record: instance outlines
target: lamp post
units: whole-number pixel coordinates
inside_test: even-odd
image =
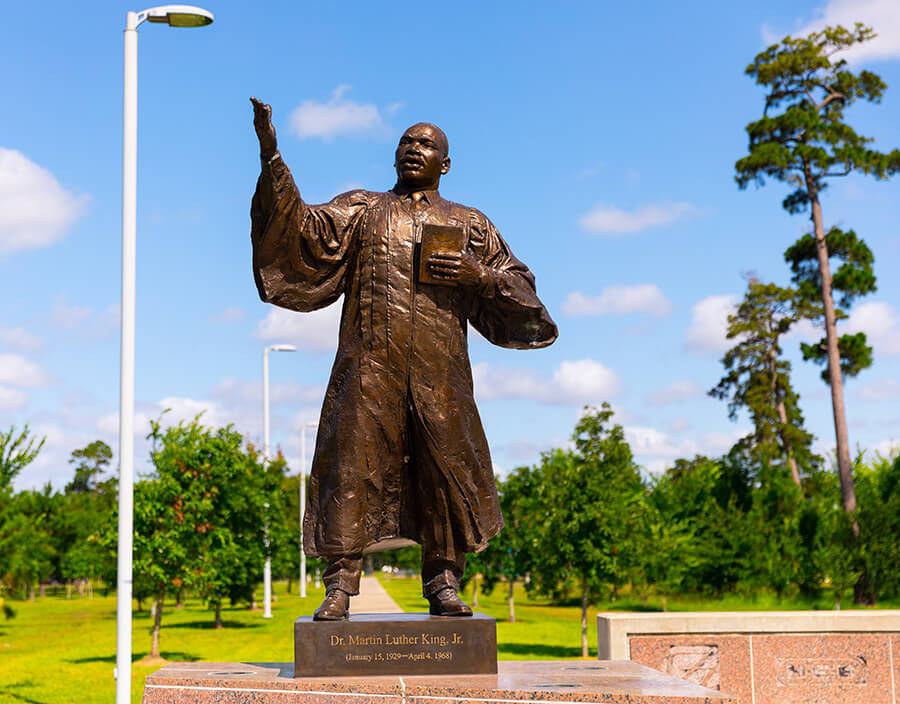
[[[263,420],[264,442],[263,456],[264,462],[268,465],[270,452],[269,431],[270,427],[269,414],[269,375],[268,354],[270,350],[279,351],[296,351],[296,346],[285,344],[266,346],[263,351]],[[268,522],[268,515],[265,521],[265,538],[266,558],[264,566],[264,618],[272,618],[271,607],[271,559],[269,553]]]
[[[299,504],[300,526],[300,594],[301,598],[307,597],[306,586],[306,558],[303,543],[303,517],[306,500],[306,430],[310,428],[317,428],[317,423],[313,422],[308,422],[301,425],[300,433],[301,435],[301,450],[299,484]]]
[[[135,296],[137,172],[137,28],[145,20],[154,23],[166,23],[174,27],[199,27],[213,23],[214,15],[205,9],[186,5],[166,5],[137,12],[128,12],[124,34],[123,135],[122,204],[122,281],[121,304],[119,455],[120,464],[117,563],[117,611],[116,704],[127,704],[131,697],[131,645],[133,532],[134,408]]]

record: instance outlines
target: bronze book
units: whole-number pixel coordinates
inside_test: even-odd
[[[427,264],[429,256],[436,252],[461,252],[463,245],[463,228],[443,225],[429,224],[424,224],[422,228],[422,238],[420,252],[418,274],[418,281],[422,283],[455,286],[455,282],[436,279],[433,275]]]

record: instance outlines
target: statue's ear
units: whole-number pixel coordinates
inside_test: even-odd
[[[444,157],[441,163],[441,175],[448,173],[451,165],[451,161],[449,157]]]

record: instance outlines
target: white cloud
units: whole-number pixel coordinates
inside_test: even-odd
[[[691,428],[692,427],[690,421],[686,417],[680,416],[674,419],[669,423],[668,430],[672,433],[681,433]]]
[[[683,217],[695,215],[699,212],[698,207],[686,202],[675,202],[644,205],[632,211],[627,211],[611,206],[599,205],[579,219],[579,225],[589,233],[613,235],[632,233],[669,224]]]
[[[486,361],[473,366],[474,387],[478,398],[483,401],[506,399],[528,399],[557,404],[585,404],[598,403],[620,394],[620,383],[615,373],[603,364],[591,359],[573,361],[563,361],[554,372],[551,379],[542,378],[532,369],[500,369],[491,367]]]
[[[900,399],[900,381],[893,379],[884,379],[882,380],[868,383],[858,390],[857,396],[860,400],[867,401],[882,401],[887,400]]]
[[[737,297],[731,294],[710,296],[699,301],[692,307],[692,319],[685,336],[684,346],[689,350],[700,353],[723,353],[733,345],[734,341],[727,339],[728,316],[733,313]]]
[[[703,397],[705,394],[704,390],[694,381],[686,380],[676,380],[663,389],[654,392],[648,395],[646,400],[649,405],[666,405],[693,398]]]
[[[651,427],[633,426],[624,427],[626,438],[639,461],[645,461],[649,458],[664,459],[672,461],[677,458],[689,458],[699,454],[712,457],[720,456],[729,450],[736,441],[747,434],[747,429],[736,430],[730,433],[712,432],[702,434],[698,437],[676,441],[668,434]]]
[[[13,389],[0,385],[0,412],[19,410],[24,408],[27,398],[26,393],[18,389]]]
[[[895,0],[830,0],[820,11],[817,17],[792,34],[798,37],[820,30],[826,26],[842,25],[850,30],[857,21],[875,29],[876,38],[842,53],[842,57],[854,64],[869,60],[889,59],[900,57],[900,4]]]
[[[245,406],[259,407],[262,402],[262,381],[244,381],[231,377],[225,377],[214,386],[210,393],[213,398],[222,402],[226,407]],[[271,405],[286,403],[320,403],[325,393],[325,387],[321,385],[302,385],[291,382],[271,384],[269,396]]]
[[[360,103],[344,98],[344,94],[350,89],[350,85],[341,85],[336,88],[329,101],[324,103],[313,100],[304,101],[301,105],[293,110],[290,116],[290,126],[292,131],[301,138],[317,137],[329,142],[339,135],[344,135],[377,131],[385,127],[378,106],[371,103]],[[397,106],[391,106],[389,110],[395,111]]]
[[[19,355],[13,354],[0,354],[0,384],[23,388],[32,388],[44,386],[50,383],[50,378],[37,364]]]
[[[69,329],[76,329],[82,327],[92,313],[92,308],[84,306],[76,306],[68,305],[63,298],[59,297],[56,302],[53,310],[51,314],[51,321],[53,325]]]
[[[900,442],[893,439],[886,439],[867,449],[867,453],[871,459],[878,455],[884,458],[892,459],[900,456]]]
[[[18,151],[0,147],[0,253],[45,247],[61,240],[66,231],[83,212],[87,200],[86,196],[77,197],[61,186],[52,173],[31,161]]]
[[[302,313],[276,307],[272,308],[264,319],[258,323],[255,334],[258,339],[280,343],[292,343],[300,349],[320,351],[335,350],[337,346],[342,304],[340,300],[326,308],[312,312]]]
[[[598,296],[587,296],[579,291],[571,292],[562,306],[564,312],[569,315],[589,315],[626,314],[636,312],[641,312],[659,316],[667,315],[672,309],[672,305],[656,284],[641,284],[632,286],[614,285],[604,288]]]
[[[873,347],[875,355],[892,356],[900,356],[900,317],[897,313],[889,304],[877,301],[862,304],[853,309],[844,327],[850,333],[865,332],[868,341]]]
[[[42,340],[29,332],[22,326],[17,326],[12,328],[0,328],[0,342],[14,349],[21,351],[34,351],[40,349],[42,345]]]
[[[244,318],[244,310],[238,307],[228,307],[210,317],[215,322],[224,323],[241,322]]]

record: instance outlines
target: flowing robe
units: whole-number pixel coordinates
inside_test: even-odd
[[[517,349],[541,348],[555,341],[558,330],[536,294],[533,275],[511,252],[491,222],[479,211],[444,200],[436,191],[428,191],[419,207],[399,192],[350,191],[321,206],[303,202],[287,167],[278,155],[263,164],[251,208],[254,275],[261,299],[294,311],[313,311],[343,298],[338,348],[321,412],[304,519],[304,549],[309,556],[357,555],[381,541],[402,537],[422,543],[423,522],[434,521],[439,533],[452,530],[464,552],[479,552],[503,527],[489,451],[473,395],[473,383],[467,349],[467,320],[491,343]],[[417,245],[423,223],[457,226],[464,231],[464,247],[486,267],[477,287],[422,284],[416,281]],[[416,489],[417,465],[427,461],[437,479],[427,499]],[[411,451],[411,426],[419,447]]]

